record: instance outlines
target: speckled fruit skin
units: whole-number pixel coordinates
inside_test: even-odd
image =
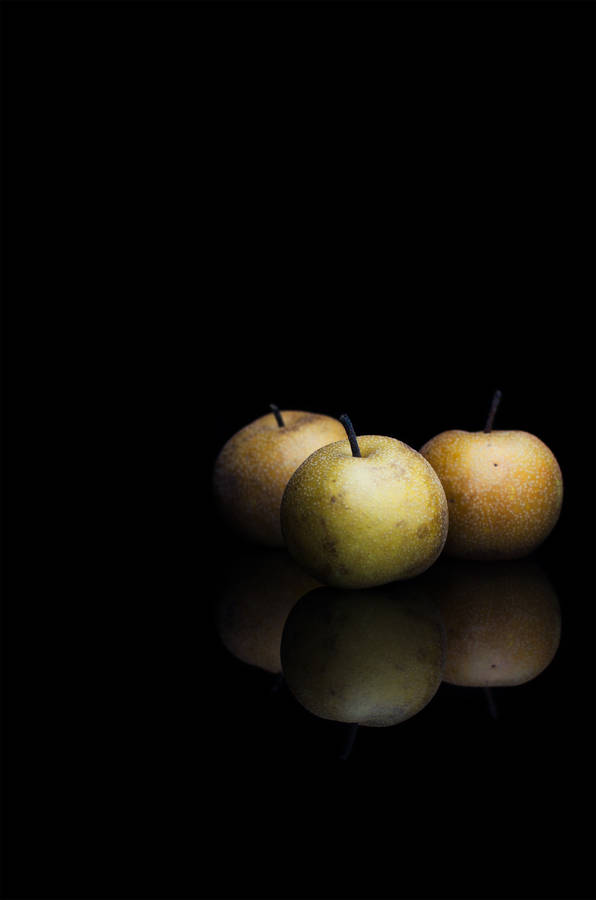
[[[236,658],[248,664],[276,674],[281,673],[280,646],[283,627],[290,611],[302,595],[320,585],[317,581],[303,571],[284,548],[263,548],[251,547],[250,552],[236,553],[230,559],[220,592],[214,604],[214,618],[217,631],[224,646]]]
[[[437,588],[431,594],[439,609],[446,630],[447,652],[443,679],[450,684],[472,687],[500,687],[521,685],[535,678],[552,662],[560,643],[561,629],[560,605],[554,589],[541,567],[529,560],[490,563],[482,562],[446,560],[438,564],[432,575]]]
[[[281,648],[282,669],[287,686],[301,705],[320,718],[375,727],[392,726],[411,718],[429,703],[441,684],[445,654],[444,628],[434,606],[412,583],[401,583],[381,588],[354,591],[325,587],[316,588],[300,599],[289,614],[283,630]]]
[[[357,437],[362,457],[354,457],[348,440],[338,441],[313,453],[293,474],[284,492],[281,508],[282,531],[288,550],[301,566],[326,585],[354,589],[381,585],[392,581],[414,577],[430,567],[440,554],[447,534],[448,522],[447,504],[441,483],[432,468],[418,452],[397,439],[384,436],[366,435]]]
[[[279,427],[273,413],[266,414],[240,429],[225,443],[215,461],[213,475],[213,490],[219,512],[224,521],[244,538],[266,546],[284,546],[280,525],[280,506],[283,493],[289,479],[297,467],[314,451],[345,436],[345,430],[339,420],[320,414],[291,410],[282,410],[285,426]]]
[[[440,433],[425,444],[419,451],[430,463],[443,484],[449,507],[449,531],[445,547],[445,555],[472,560],[506,560],[525,557],[541,544],[553,529],[560,515],[563,496],[563,484],[561,470],[553,453],[539,438],[527,432],[515,430],[494,430],[488,433],[451,430]]]

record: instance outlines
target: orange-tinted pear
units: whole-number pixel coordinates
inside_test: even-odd
[[[445,556],[476,560],[508,560],[527,556],[547,538],[557,523],[562,506],[563,484],[561,469],[552,451],[535,435],[519,430],[492,430],[492,422],[500,396],[497,391],[485,431],[449,430],[436,435],[421,447],[420,452],[432,466],[444,487],[449,509],[449,529],[444,549]]]
[[[280,524],[280,508],[282,496],[289,479],[298,466],[314,451],[331,442],[341,439],[345,434],[343,427],[337,419],[321,414],[292,410],[279,410],[272,405],[272,412],[262,416],[240,429],[224,444],[215,461],[212,481],[217,510],[226,524],[245,539],[262,545],[274,547],[284,545]]]

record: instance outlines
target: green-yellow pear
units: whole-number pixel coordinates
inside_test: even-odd
[[[232,655],[246,663],[276,674],[281,673],[280,650],[282,630],[289,612],[301,596],[320,584],[302,570],[284,548],[263,548],[255,547],[235,554],[229,561],[228,572],[215,603],[215,625],[223,644]]]
[[[492,418],[500,396],[497,392],[485,431],[448,430],[437,435],[421,446],[420,452],[432,466],[442,483],[449,504],[449,530],[445,546],[445,555],[465,559],[488,560],[503,560],[520,558],[528,555],[542,543],[551,532],[559,518],[563,496],[562,474],[557,460],[550,449],[535,435],[520,430],[492,430]]]
[[[341,416],[349,437],[317,450],[294,472],[286,487],[281,504],[281,526],[287,548],[300,565],[322,582],[331,586],[354,589],[375,586],[416,576],[431,566],[440,554],[446,538],[448,525],[447,502],[439,478],[421,454],[395,438],[376,435],[356,436],[349,418]]]
[[[561,631],[560,605],[554,588],[541,567],[532,561],[488,562],[441,560],[433,569],[425,583],[439,609],[446,631],[447,649],[443,679],[450,684],[474,687],[503,687],[523,684],[535,678],[551,663],[559,647]]]
[[[390,726],[405,721],[421,711],[435,695],[442,680],[444,657],[444,633],[440,618],[433,604],[414,582],[403,582],[387,586],[361,590],[318,587],[301,598],[290,612],[283,630],[281,648],[282,670],[287,686],[299,703],[316,716],[340,722],[377,727]]]
[[[284,546],[280,525],[280,504],[286,484],[295,470],[313,451],[344,436],[344,428],[337,419],[325,415],[293,410],[279,410],[272,405],[272,412],[256,419],[231,436],[221,449],[215,461],[212,481],[217,510],[223,521],[245,539],[267,546]]]

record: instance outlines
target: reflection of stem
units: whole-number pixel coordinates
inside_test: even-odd
[[[487,703],[489,713],[492,718],[496,720],[498,717],[498,712],[492,689],[489,687],[484,687],[483,689]]]
[[[339,756],[340,759],[347,760],[349,757],[353,747],[359,726],[355,723],[348,726],[347,732],[342,750]]]
[[[270,692],[271,694],[275,694],[279,692],[283,686],[284,680],[282,671],[275,675],[271,685]]]

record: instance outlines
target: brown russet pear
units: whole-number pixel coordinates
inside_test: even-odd
[[[560,644],[561,628],[561,613],[557,594],[543,569],[532,560],[488,562],[440,560],[425,583],[439,609],[446,631],[447,649],[443,679],[450,684],[473,687],[500,687],[521,685],[537,677],[552,661]]]
[[[283,493],[289,479],[298,466],[315,450],[344,436],[343,425],[335,418],[320,414],[294,410],[279,410],[272,405],[272,412],[261,416],[232,435],[219,452],[215,461],[212,481],[217,511],[227,525],[244,538],[255,543],[273,547],[283,546],[280,522],[280,506]]]
[[[320,718],[373,727],[392,726],[411,718],[429,704],[441,684],[445,650],[444,628],[434,605],[413,581],[360,590],[319,587],[309,592],[298,601],[288,616],[282,633],[281,656],[283,674],[287,687],[302,706]]]
[[[536,435],[520,430],[492,430],[492,421],[501,393],[496,392],[487,424],[483,431],[448,430],[436,435],[421,447],[420,452],[432,466],[442,483],[449,505],[449,530],[444,550],[446,556],[476,560],[508,560],[527,556],[541,544],[552,531],[559,518],[563,497],[563,481],[560,467],[552,451]]]
[[[250,547],[250,549],[238,550],[228,561],[228,567],[215,603],[214,615],[216,628],[223,644],[230,653],[238,659],[248,664],[275,674],[281,673],[280,649],[282,630],[288,615],[295,604],[305,593],[320,585],[317,581],[302,570],[290,556],[285,548],[272,548]]]
[[[376,586],[416,576],[431,566],[441,553],[447,533],[448,517],[445,494],[439,479],[429,463],[413,448],[392,437],[376,435],[356,436],[349,417],[341,416],[349,437],[315,451],[292,475],[284,492],[281,508],[282,531],[288,550],[303,568],[325,584],[336,587],[355,589]]]

